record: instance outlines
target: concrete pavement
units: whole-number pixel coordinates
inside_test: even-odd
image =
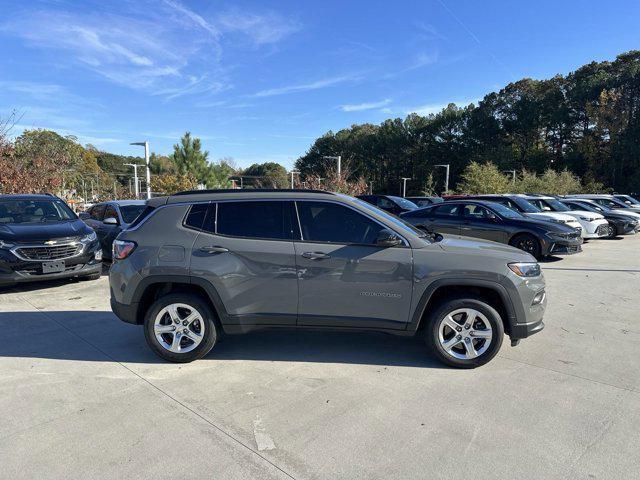
[[[542,265],[548,284],[549,305],[545,330],[512,349],[506,341],[498,357],[480,369],[466,372],[444,368],[425,354],[421,341],[369,333],[334,333],[266,331],[226,338],[205,359],[184,366],[163,363],[147,349],[141,328],[120,323],[109,311],[107,277],[94,282],[59,282],[0,290],[0,478],[223,478],[369,479],[373,478],[522,479],[640,479],[640,236],[588,242],[584,253]]]

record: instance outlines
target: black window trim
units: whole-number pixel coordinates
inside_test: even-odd
[[[300,239],[294,241],[301,243],[311,243],[333,245],[356,246],[363,246],[376,247],[376,244],[362,243],[327,242],[310,240],[305,240],[302,233],[301,224],[298,213],[297,204],[299,202],[319,202],[335,204],[344,207],[348,208],[376,223],[385,229],[390,230],[400,237],[404,243],[401,247],[400,245],[392,247],[383,247],[386,248],[410,248],[410,244],[408,240],[393,228],[388,226],[362,211],[347,204],[325,199],[297,199],[293,201],[296,205],[296,215],[300,231]]]

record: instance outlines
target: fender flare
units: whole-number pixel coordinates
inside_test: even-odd
[[[413,313],[411,321],[406,329],[414,332],[418,330],[427,306],[433,295],[439,288],[456,286],[465,287],[478,287],[490,289],[497,293],[500,297],[507,313],[507,318],[503,319],[510,329],[516,324],[520,312],[516,311],[516,308],[506,288],[501,284],[494,281],[478,279],[452,278],[448,279],[441,279],[433,281],[424,291]]]
[[[138,284],[132,298],[132,304],[140,305],[139,304],[144,294],[150,286],[157,284],[173,284],[177,283],[182,284],[190,284],[195,285],[201,288],[206,292],[207,296],[214,308],[221,322],[224,323],[228,317],[228,315],[220,296],[214,286],[208,281],[202,278],[185,275],[151,275],[142,279]]]

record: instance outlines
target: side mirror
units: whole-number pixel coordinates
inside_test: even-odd
[[[380,231],[376,240],[376,245],[382,247],[391,247],[396,246],[402,243],[402,241],[400,237],[392,231],[388,229],[384,229]]]
[[[86,220],[90,218],[90,215],[86,212],[80,212],[78,215],[78,217],[82,220]]]
[[[112,217],[108,217],[103,220],[103,224],[108,225],[118,225],[118,221],[116,218]]]

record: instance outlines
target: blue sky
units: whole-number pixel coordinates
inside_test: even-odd
[[[640,47],[640,2],[552,1],[463,1],[443,0],[399,1],[238,1],[228,2],[188,0],[74,1],[57,0],[20,2],[0,0],[0,118],[14,109],[22,115],[14,133],[23,128],[42,127],[77,136],[80,141],[114,153],[139,154],[139,147],[128,146],[130,141],[150,140],[152,152],[169,153],[180,135],[187,130],[200,137],[212,160],[231,156],[239,166],[273,160],[290,168],[297,157],[304,153],[318,135],[357,123],[380,122],[389,117],[404,117],[408,112],[431,113],[450,102],[465,104],[522,77],[543,78],[570,71],[593,60],[613,60],[618,53]]]

